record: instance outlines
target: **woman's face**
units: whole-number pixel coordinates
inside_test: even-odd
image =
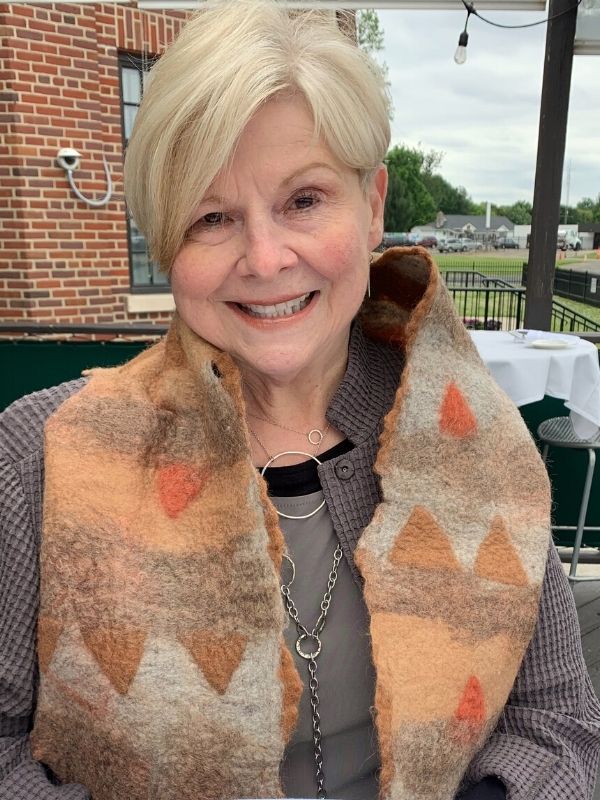
[[[242,370],[248,370],[265,379],[285,382],[305,373],[339,368],[345,364],[349,326],[365,295],[370,251],[381,241],[387,175],[382,165],[365,193],[356,172],[340,162],[323,141],[314,137],[313,120],[303,100],[296,98],[276,98],[259,110],[245,129],[230,167],[219,173],[204,198],[199,203],[187,239],[175,259],[170,277],[178,313],[197,334],[232,355]]]

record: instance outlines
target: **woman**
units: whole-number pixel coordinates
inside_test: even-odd
[[[518,414],[484,369],[427,253],[419,248],[386,252],[369,271],[370,253],[382,238],[389,128],[384,84],[368,60],[323,17],[297,17],[276,5],[234,2],[201,12],[155,66],[127,154],[126,181],[129,205],[156,258],[169,273],[178,313],[165,340],[127,364],[21,400],[2,415],[5,482],[2,543],[4,675],[1,687],[0,798],[183,798],[318,797],[407,800],[589,798],[596,769],[600,712],[583,664],[572,600],[549,538],[549,491],[543,468]],[[35,663],[41,676],[33,718]],[[36,597],[40,540],[40,600]]]

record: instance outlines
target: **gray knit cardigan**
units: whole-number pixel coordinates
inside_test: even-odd
[[[463,790],[489,775],[498,775],[507,787],[507,800],[589,800],[592,795],[600,748],[600,704],[595,695],[583,660],[578,624],[571,593],[554,548],[550,550],[536,630],[497,728],[468,768]],[[71,395],[84,385],[81,379],[19,399],[0,416],[0,800],[83,800],[89,796],[84,787],[74,784],[58,786],[46,769],[30,757],[28,737],[34,713],[37,675],[36,632],[43,483],[43,430],[46,419]],[[355,579],[361,581],[353,559],[354,546],[381,496],[373,467],[383,418],[393,402],[402,360],[399,353],[365,339],[358,325],[353,329],[347,373],[328,410],[328,420],[352,442],[354,450],[323,464],[318,470],[334,526]]]

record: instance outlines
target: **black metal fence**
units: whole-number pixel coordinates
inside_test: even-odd
[[[600,276],[596,273],[584,272],[561,268],[556,270],[554,280],[554,293],[560,296],[582,302],[596,307],[600,307]]]
[[[480,272],[472,271],[448,270],[444,275],[447,286],[453,298],[455,305],[467,328],[489,330],[509,330],[519,328],[523,325],[525,306],[525,288],[513,285],[503,280],[492,278]],[[577,312],[558,301],[553,301],[551,327],[553,331],[588,332],[600,331],[600,324]]]
[[[522,326],[524,318],[524,288],[484,286],[464,288],[455,286],[448,286],[457,310],[467,328],[473,329],[496,330],[511,330]]]
[[[582,315],[558,301],[554,301],[552,308],[552,321],[551,323],[553,331],[575,332],[584,332],[595,331],[600,332],[600,324]]]

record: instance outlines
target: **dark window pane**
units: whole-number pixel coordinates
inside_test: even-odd
[[[150,263],[146,252],[140,253],[131,252],[132,270],[132,284],[135,286],[143,286],[152,285],[153,281],[153,269]]]
[[[154,58],[147,56],[127,53],[120,55],[122,96],[121,101],[123,116],[123,129],[124,147],[126,147],[132,132],[142,94],[142,87],[145,81]],[[128,231],[131,272],[131,287],[168,287],[168,281],[167,276],[160,272],[157,265],[152,262],[148,253],[146,240],[130,217],[128,223]]]

